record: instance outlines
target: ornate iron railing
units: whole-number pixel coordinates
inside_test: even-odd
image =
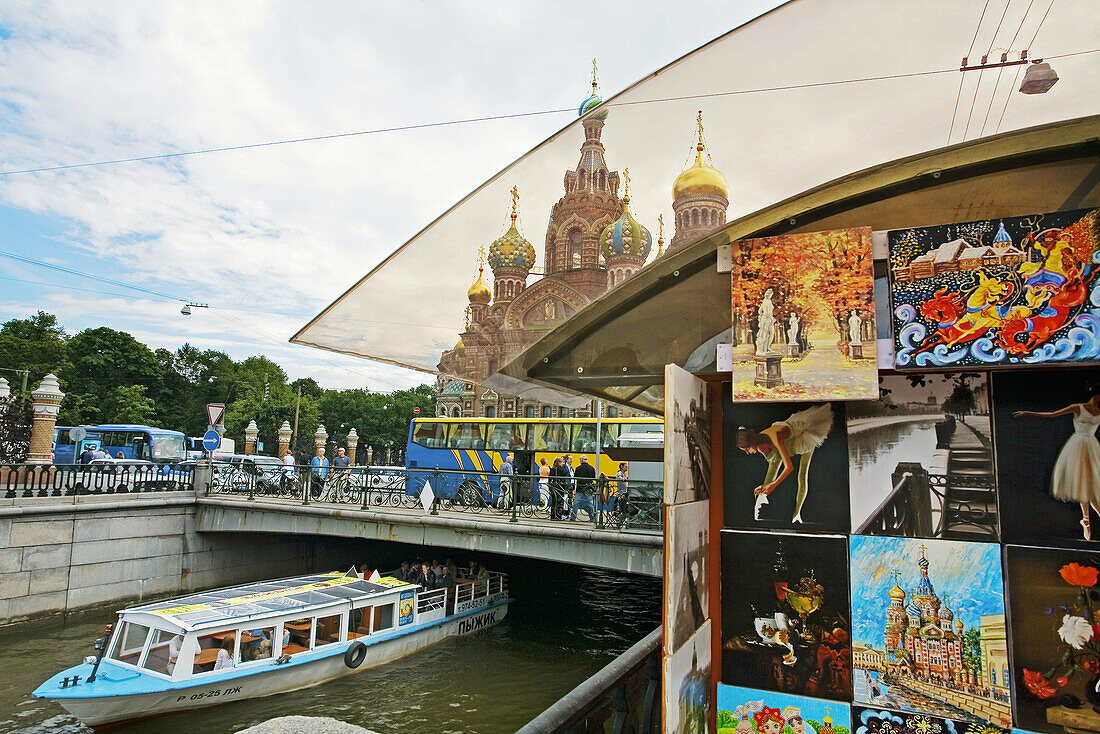
[[[164,491],[193,490],[195,480],[194,465],[159,466],[151,464],[133,464],[119,463],[99,465],[0,465],[0,489],[6,499],[41,497],[55,497],[94,494],[123,494]]]
[[[516,734],[579,734],[598,731],[605,732],[609,723],[612,734],[625,734],[630,731],[639,734],[654,734],[660,730],[661,673],[660,669],[661,627],[648,635],[519,730]]]
[[[248,464],[219,467],[216,463],[210,493],[295,500],[307,505],[312,503],[356,505],[364,509],[391,507],[423,510],[422,495],[429,486],[433,499],[427,508],[431,513],[454,512],[552,520],[570,517],[577,506],[576,518],[592,522],[597,528],[659,530],[662,524],[662,483],[631,481],[619,483],[601,477],[587,486],[573,478],[556,478],[541,484],[538,477],[424,468],[372,467],[332,468],[321,472],[309,466],[267,468]]]

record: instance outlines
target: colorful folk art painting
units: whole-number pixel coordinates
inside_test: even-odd
[[[874,399],[877,387],[875,308],[870,228],[859,228],[743,240],[732,245],[733,393],[736,401],[793,401]]]
[[[722,681],[727,684],[850,702],[852,693],[847,544],[845,537],[771,532],[721,531],[722,574]]]
[[[847,403],[847,434],[851,495],[851,531],[858,534],[996,541],[997,537],[997,495],[987,373],[964,372],[956,373],[920,373],[880,376],[880,400]]]
[[[1013,650],[1011,680],[1016,696],[1015,720],[1018,727],[1050,734],[1063,734],[1067,729],[1100,731],[1100,715],[1093,708],[1100,700],[1097,686],[1100,681],[1100,590],[1097,585],[1100,566],[1100,552],[1009,546],[1006,550],[1006,570]]]
[[[717,734],[850,734],[850,709],[847,704],[807,697],[719,684],[717,690]]]
[[[1100,294],[1096,293],[1100,224],[1097,210],[1081,210],[890,231],[888,235],[896,368],[923,369],[940,367],[997,366],[1087,362],[1100,360]]]
[[[933,716],[925,714],[852,706],[852,726],[854,734],[1007,734],[1007,730],[983,723]]]
[[[851,577],[858,580],[852,591],[854,702],[1007,728],[1011,727],[1011,695],[1000,548],[999,544],[883,537],[851,536]]]
[[[709,619],[673,655],[664,657],[663,670],[663,709],[662,714],[664,734],[707,734],[711,708],[711,643],[712,625]]]
[[[1071,370],[1004,371],[991,373],[1002,539],[1008,543],[1029,545],[1100,548],[1100,442],[1095,435],[1100,422],[1100,368]]]
[[[674,654],[709,617],[710,564],[709,559],[709,501],[666,506],[666,524],[669,546],[665,571],[666,586],[665,609],[663,617],[665,649],[667,655]]]
[[[728,392],[724,412],[724,503],[725,525],[732,528],[779,528],[797,530],[847,532],[849,524],[848,501],[848,453],[845,428],[845,403],[839,401],[824,403],[729,403]]]

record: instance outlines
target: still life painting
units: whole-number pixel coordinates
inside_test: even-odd
[[[888,232],[896,368],[907,369],[1093,362],[1100,358],[1100,296],[1097,292],[1097,259],[1100,236],[1099,210],[1078,210],[892,231]]]
[[[852,690],[852,656],[848,607],[847,543],[845,537],[723,530],[721,534],[722,572],[722,681],[727,684],[850,702]]]

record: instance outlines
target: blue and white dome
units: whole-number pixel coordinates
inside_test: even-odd
[[[623,212],[619,219],[604,229],[600,241],[600,247],[605,259],[609,260],[619,255],[627,255],[639,257],[643,259],[647,258],[651,250],[653,239],[649,230],[635,220],[629,209],[629,196],[624,198],[624,207]]]

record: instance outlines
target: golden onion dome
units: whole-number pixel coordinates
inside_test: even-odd
[[[492,291],[483,279],[483,267],[479,265],[479,275],[477,279],[471,286],[466,293],[471,304],[489,304],[492,299]]]
[[[462,339],[460,337],[454,347],[454,351],[458,352],[461,351],[465,351],[466,347]]]
[[[906,595],[903,589],[895,583],[895,585],[888,592],[889,597],[893,600],[904,601]]]
[[[727,180],[721,172],[714,168],[705,164],[702,157],[703,147],[701,143],[697,148],[697,156],[695,164],[679,175],[675,181],[672,192],[674,201],[684,196],[695,194],[705,194],[718,195],[728,200],[729,189]]]

